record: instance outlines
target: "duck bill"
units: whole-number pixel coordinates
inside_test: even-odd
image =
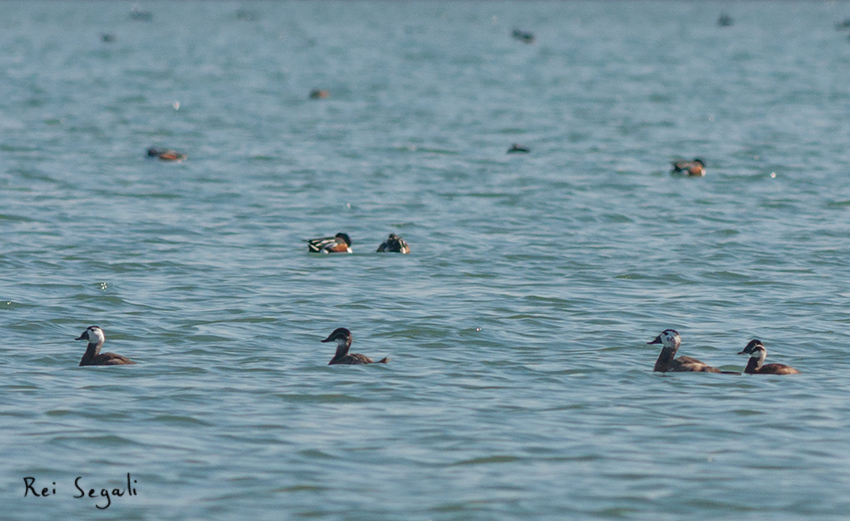
[[[739,352],[736,354],[741,355],[751,354],[749,353],[748,352],[744,350],[744,351]]]
[[[647,345],[656,344],[661,344],[662,342],[660,335],[653,340],[654,341],[647,342]]]
[[[333,341],[332,336],[331,334],[330,336],[323,340],[321,342],[325,343]]]
[[[82,335],[76,338],[75,340],[89,340],[89,338],[88,331],[84,331]]]

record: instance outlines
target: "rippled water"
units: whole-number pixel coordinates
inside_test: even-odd
[[[845,3],[599,2],[151,2],[138,5],[153,21],[132,20],[129,2],[0,2],[0,225],[0,299],[7,346],[1,355],[0,495],[7,519],[295,519],[352,520],[628,519],[635,520],[845,519],[850,508],[850,416],[847,353],[850,287],[850,125],[850,42],[834,25],[850,15]],[[683,334],[682,353],[734,371],[747,361],[735,354],[753,337],[766,342],[769,360],[798,367],[801,376],[771,377],[651,373],[659,349],[645,344],[668,326]],[[138,361],[132,367],[78,368],[84,346],[73,339],[92,323],[105,329],[108,349]],[[393,358],[387,366],[328,367],[333,347],[319,342],[340,325],[354,331],[354,352]],[[303,238],[350,233],[354,255],[308,256]],[[669,176],[669,160],[704,157],[709,175],[697,180]],[[109,498],[75,498],[75,478],[84,489],[124,488],[130,472],[137,495]],[[407,256],[372,253],[391,231],[406,237],[413,251]],[[174,147],[189,155],[181,164],[146,159],[148,146]],[[26,498],[25,476],[57,493]],[[511,39],[513,28],[535,32],[533,45]],[[532,148],[528,155],[506,155],[512,142]],[[733,27],[715,25],[722,11],[733,16]],[[309,100],[315,88],[328,89],[330,99]]]

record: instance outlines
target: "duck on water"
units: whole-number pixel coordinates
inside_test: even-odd
[[[406,241],[401,237],[392,232],[385,241],[380,244],[376,252],[378,253],[385,252],[393,252],[405,254],[410,253],[410,248]]]
[[[667,329],[647,344],[662,344],[662,350],[656,362],[653,370],[656,372],[702,372],[732,374],[741,374],[738,372],[728,371],[724,371],[706,364],[696,359],[686,356],[675,358],[676,353],[681,344],[681,339],[677,331],[671,329]]]
[[[693,161],[677,161],[672,163],[673,168],[671,173],[693,177],[702,177],[706,173],[704,161],[696,157]]]
[[[105,336],[102,329],[97,326],[90,326],[75,340],[88,340],[87,349],[78,366],[91,366],[130,365],[136,363],[123,356],[112,353],[99,353],[105,341]]]
[[[739,354],[749,354],[750,358],[744,372],[747,374],[773,374],[778,375],[799,374],[799,371],[787,365],[777,363],[763,364],[766,357],[766,349],[762,342],[757,339],[753,339],[747,345]]]
[[[148,157],[156,157],[163,161],[171,161],[180,162],[186,159],[187,155],[172,149],[159,149],[154,147],[150,147],[147,152]]]
[[[306,240],[308,244],[308,251],[312,253],[352,253],[351,245],[352,241],[347,233],[339,232],[333,237],[324,237]]]
[[[364,355],[355,353],[349,354],[349,350],[352,343],[352,334],[347,328],[337,328],[325,339],[321,342],[337,342],[337,349],[334,356],[328,365],[344,364],[345,365],[372,364],[377,362]],[[384,357],[376,363],[388,363],[389,357]]]

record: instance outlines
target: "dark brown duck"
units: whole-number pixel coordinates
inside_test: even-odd
[[[105,341],[105,336],[101,328],[97,326],[90,326],[75,340],[88,340],[87,349],[78,366],[115,365],[129,365],[136,363],[125,357],[114,353],[99,353]]]
[[[724,371],[706,364],[694,358],[685,356],[675,358],[676,353],[681,343],[681,339],[677,331],[670,329],[666,329],[652,341],[646,344],[662,344],[662,350],[656,362],[653,370],[657,372],[702,372],[732,374],[741,374],[736,372]]]
[[[764,364],[766,356],[766,349],[762,342],[757,339],[753,339],[747,345],[739,354],[749,354],[750,358],[744,372],[748,374],[774,374],[778,375],[799,374],[799,371],[787,365],[778,363]]]
[[[352,343],[352,336],[350,331],[345,328],[338,328],[329,335],[323,342],[337,342],[337,349],[333,358],[328,365],[344,364],[349,365],[368,364],[375,363],[372,359],[364,355],[355,353],[349,354],[349,350]],[[380,360],[377,363],[387,363],[389,358],[385,357]]]
[[[378,253],[385,252],[392,252],[406,254],[410,253],[410,248],[406,241],[401,237],[392,232],[385,241],[380,244],[377,250]]]

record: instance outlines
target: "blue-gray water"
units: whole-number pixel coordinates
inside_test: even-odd
[[[0,354],[0,501],[3,519],[242,520],[457,520],[560,519],[690,520],[845,519],[850,509],[850,417],[847,348],[850,338],[850,41],[834,25],[850,15],[846,3],[558,2],[144,2],[152,22],[130,19],[130,2],[0,2],[0,305],[6,346]],[[737,352],[756,336],[768,346],[768,361],[790,364],[804,373],[791,377],[651,373],[658,347],[645,344],[665,328],[676,328],[685,340],[680,352],[732,371],[746,364]],[[107,331],[106,348],[139,362],[132,367],[78,368],[84,345],[73,339],[94,323]],[[334,346],[319,342],[340,325],[354,331],[354,352],[393,358],[387,366],[328,367]],[[303,238],[349,232],[355,253],[348,256],[309,256]],[[105,498],[76,498],[75,477],[84,488],[122,487],[130,472],[138,495],[113,498],[104,512]],[[692,180],[669,175],[671,159],[704,157],[709,175]],[[407,238],[410,256],[373,253],[390,231]],[[145,159],[148,146],[174,147],[190,156],[181,164]],[[56,495],[26,498],[23,477],[34,477]],[[536,33],[533,45],[510,38],[514,27]],[[532,148],[528,156],[504,153],[514,141]],[[315,87],[331,91],[328,100],[308,100]],[[735,20],[730,28],[715,24],[724,11]]]

